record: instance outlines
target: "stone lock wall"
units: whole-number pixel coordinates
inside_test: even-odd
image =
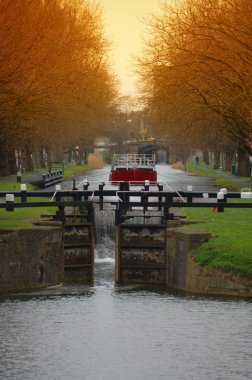
[[[210,239],[212,234],[204,231],[186,230],[171,228],[167,230],[167,252],[166,283],[168,287],[191,292],[203,294],[237,296],[252,297],[252,288],[230,278],[222,273],[210,273],[205,271],[204,268],[199,265],[190,254],[191,251]]]
[[[64,269],[62,235],[62,228],[41,226],[22,229],[0,229],[0,292],[13,291],[51,285],[55,285],[59,283],[63,280]]]

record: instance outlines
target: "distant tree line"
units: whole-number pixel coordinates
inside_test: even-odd
[[[247,0],[182,0],[163,3],[161,13],[151,16],[145,20],[149,34],[143,53],[138,59],[137,70],[140,76],[142,92],[147,96],[156,126],[156,131],[162,135],[166,135],[170,142],[178,146],[188,154],[196,149],[201,149],[207,161],[207,151],[215,152],[216,167],[222,151],[225,155],[226,168],[229,169],[234,160],[238,160],[238,175],[249,175],[249,155],[251,155],[252,137],[252,2]]]
[[[62,160],[62,152],[78,145],[80,154],[94,139],[100,132],[111,109],[116,92],[116,84],[109,67],[108,56],[109,42],[104,36],[100,7],[95,2],[82,0],[0,0],[0,175],[7,175],[16,171],[17,161],[30,170],[35,165],[43,165],[45,153],[49,161],[54,157]]]

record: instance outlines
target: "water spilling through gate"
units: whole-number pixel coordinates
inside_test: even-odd
[[[94,221],[94,236],[95,240],[94,251],[94,280],[96,285],[110,286],[114,286],[114,278],[115,256],[115,211],[110,209],[103,210],[95,210]]]
[[[183,294],[154,287],[145,287],[141,285],[121,286],[114,286],[114,210],[95,211],[96,220],[95,243],[95,269],[94,284],[88,285],[67,283],[59,286],[25,293],[11,294],[0,299],[0,355],[1,359],[0,378],[9,379],[38,379],[43,380],[60,378],[62,380],[87,378],[91,380],[104,379],[116,380],[141,379],[149,380],[170,378],[174,380],[186,379],[189,372],[192,379],[199,380],[209,378],[214,379],[245,380],[252,377],[251,357],[252,341],[250,332],[251,324],[252,303],[248,300],[217,298]],[[129,223],[133,223],[135,219],[129,219]],[[102,178],[99,171],[98,178]]]

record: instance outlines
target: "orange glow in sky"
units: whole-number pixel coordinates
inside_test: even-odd
[[[106,34],[108,35],[109,39],[113,41],[112,61],[114,64],[114,71],[118,77],[121,84],[120,89],[123,94],[135,95],[137,91],[134,84],[136,80],[132,72],[131,66],[132,64],[132,56],[140,52],[143,45],[143,39],[142,41],[147,26],[140,20],[150,14],[157,13],[160,9],[160,0],[100,0],[103,11],[103,16]]]

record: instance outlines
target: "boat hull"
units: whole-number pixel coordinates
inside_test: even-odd
[[[145,183],[145,181],[149,181],[151,185],[152,184],[156,184],[157,182],[157,174],[156,170],[151,169],[147,168],[134,168],[136,169],[131,168],[125,169],[118,168],[113,170],[112,169],[110,176],[110,180],[113,184],[117,184],[120,182],[129,182],[136,185],[141,185]]]

